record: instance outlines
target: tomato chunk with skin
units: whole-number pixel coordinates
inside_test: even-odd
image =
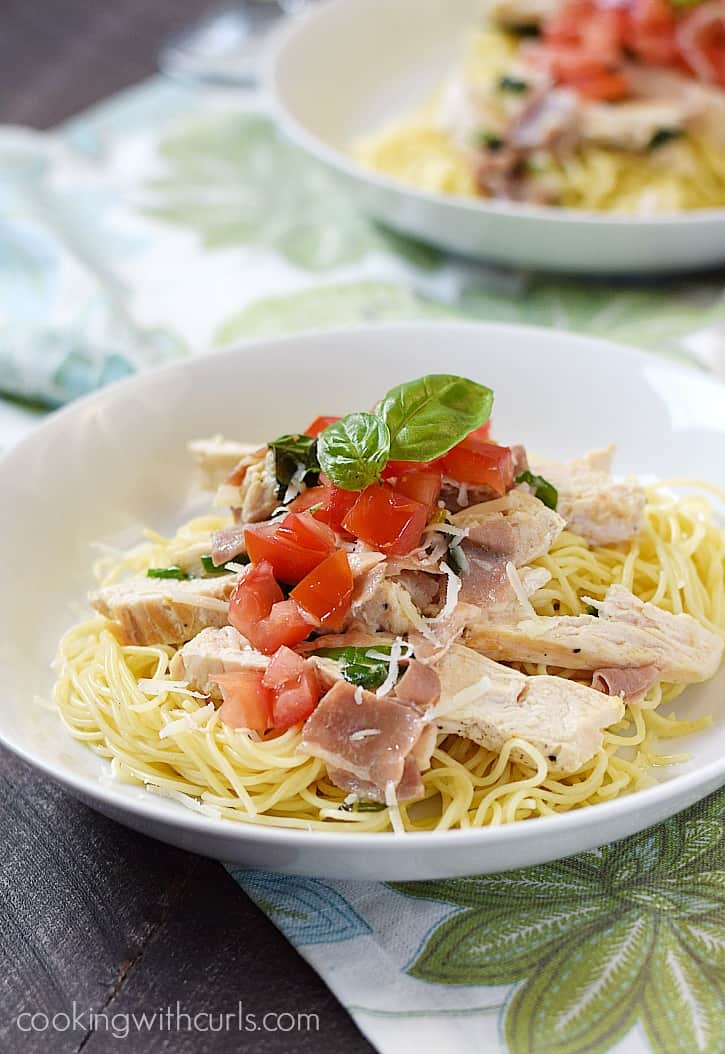
[[[305,668],[305,659],[283,644],[274,654],[269,665],[263,675],[263,684],[270,688],[279,688],[289,682],[299,680]]]
[[[266,654],[273,654],[281,646],[293,647],[307,638],[312,630],[310,622],[302,613],[294,601],[284,599],[284,595],[275,579],[272,566],[268,561],[251,566],[242,580],[235,588],[230,599],[229,623],[256,648]]]
[[[263,684],[263,671],[255,670],[244,670],[233,673],[222,673],[212,676],[211,680],[219,684],[222,692],[223,702],[218,712],[221,720],[230,727],[250,729],[262,734],[272,725],[275,699],[274,692]]]
[[[244,637],[248,637],[247,630],[269,614],[274,604],[284,599],[284,595],[275,578],[272,565],[265,560],[248,569],[244,577],[237,585],[231,596],[229,618],[230,622]]]
[[[315,418],[305,431],[304,435],[315,438],[326,428],[330,425],[340,420],[341,418],[337,416],[326,416],[322,415]]]
[[[246,635],[251,644],[266,655],[273,655],[282,645],[292,648],[306,640],[314,627],[294,600],[290,599],[274,604],[268,616],[249,629]]]
[[[446,475],[459,482],[474,485],[487,485],[500,496],[504,494],[513,486],[514,474],[513,458],[510,448],[479,440],[470,435],[445,455],[443,465]]]
[[[322,626],[329,627],[341,626],[349,609],[353,590],[353,577],[347,555],[343,550],[339,550],[319,565],[292,590],[291,597]]]
[[[321,485],[320,486],[308,487],[290,503],[288,507],[291,512],[301,513],[307,511],[312,507],[319,504],[324,505],[327,501],[329,497],[329,488]]]
[[[392,555],[405,555],[418,546],[428,517],[428,510],[423,504],[399,493],[390,484],[383,483],[371,485],[361,492],[352,508],[343,521],[345,529],[374,548]]]
[[[436,468],[425,468],[404,473],[396,480],[395,487],[396,491],[423,504],[428,510],[428,515],[436,507],[440,494],[442,482],[442,473]]]
[[[318,564],[335,550],[335,537],[329,527],[316,520],[308,513],[290,512],[278,523],[252,525],[245,529],[245,542],[248,554],[253,564],[269,562],[277,579],[291,585],[296,584]]]
[[[280,688],[275,694],[272,719],[274,728],[281,731],[306,720],[317,706],[321,694],[321,690],[316,671],[309,663],[305,663],[305,667],[299,679]]]

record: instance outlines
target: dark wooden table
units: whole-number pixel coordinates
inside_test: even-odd
[[[153,842],[95,814],[6,752],[0,752],[0,1054],[35,1052],[100,1054],[117,1049],[139,1054],[148,1052],[249,1051],[262,1054],[364,1054],[372,1050],[319,979],[217,863]],[[0,0],[0,120],[45,128],[152,72],[160,41],[214,4],[201,0]],[[186,1013],[235,1013],[241,1000],[246,1014],[284,1013],[317,1015],[320,1029],[302,1027],[292,1032],[230,1030],[212,1035],[187,1030],[183,1016],[180,1030],[134,1030],[127,1039],[113,1037],[104,1020],[122,1037],[125,1015],[181,1006]],[[21,1031],[16,1020],[21,1012],[72,1015],[75,1003],[76,1027],[61,1031],[43,1028],[44,1017],[35,1018],[36,1031]],[[95,1030],[88,1021],[89,1010],[108,1015]]]

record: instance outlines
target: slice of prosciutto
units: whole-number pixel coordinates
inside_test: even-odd
[[[220,565],[232,560],[237,556],[246,553],[246,545],[244,536],[245,524],[239,524],[215,531],[212,535],[212,549],[211,554],[214,564]]]
[[[426,716],[420,708],[357,688],[345,681],[338,681],[326,694],[304,726],[299,751],[322,759],[327,764],[329,777],[336,786],[374,801],[385,802],[387,786],[392,783],[399,801],[419,797],[422,792],[419,764],[413,752],[427,728]]]
[[[642,667],[628,668],[604,668],[594,671],[592,678],[592,688],[611,696],[617,696],[626,702],[635,703],[641,701],[649,689],[660,680],[660,671],[656,665],[647,665]]]

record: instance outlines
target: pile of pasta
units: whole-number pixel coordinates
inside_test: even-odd
[[[178,800],[204,814],[242,822],[295,828],[369,832],[389,830],[391,822],[387,807],[350,808],[343,792],[327,779],[324,762],[297,752],[302,737],[298,726],[265,740],[223,725],[211,702],[173,686],[163,687],[174,648],[120,645],[105,619],[96,618],[73,627],[61,641],[55,701],[70,732],[110,762],[114,778]],[[611,799],[648,784],[654,767],[682,762],[688,755],[668,753],[662,742],[706,727],[708,720],[687,720],[685,702],[677,716],[669,706],[683,688],[659,684],[639,705],[628,706],[623,721],[605,732],[603,748],[575,774],[559,777],[549,774],[545,758],[524,740],[511,740],[499,755],[458,736],[440,736],[428,771],[423,776],[425,799],[398,807],[406,831],[477,827],[563,812]],[[603,598],[610,584],[621,583],[641,598],[674,613],[687,612],[708,628],[725,636],[725,534],[715,521],[709,501],[700,494],[677,497],[667,485],[648,488],[645,530],[632,542],[593,549],[573,533],[564,530],[548,554],[535,563],[551,572],[551,581],[531,598],[538,615],[580,614],[586,609],[581,597]],[[172,540],[147,532],[147,541],[127,554],[107,553],[97,562],[97,577],[106,584],[126,573],[173,562],[175,550],[206,538],[227,521],[206,516],[186,524]],[[561,673],[540,665],[521,666],[527,674]],[[527,762],[512,760],[512,749],[525,752]],[[138,683],[146,678],[155,684],[151,694]]]

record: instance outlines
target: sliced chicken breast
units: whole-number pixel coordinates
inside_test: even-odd
[[[270,659],[250,646],[244,637],[230,625],[220,629],[206,627],[176,653],[170,663],[171,678],[187,681],[192,689],[203,693],[218,701],[222,701],[221,687],[211,679],[218,674],[235,673],[244,670],[267,669]]]
[[[455,526],[468,529],[468,541],[513,562],[515,566],[522,566],[546,554],[565,526],[565,520],[556,512],[548,508],[537,498],[522,488],[514,488],[506,496],[463,509],[451,518]]]
[[[262,454],[256,453],[249,456],[249,464],[241,463],[231,477],[220,485],[214,500],[214,505],[218,507],[231,507],[238,511],[238,519],[243,523],[256,523],[268,519],[279,504],[277,496],[279,487],[275,473],[275,460],[274,451],[268,450]]]
[[[570,530],[582,536],[592,545],[606,545],[629,540],[639,534],[643,527],[646,499],[644,488],[635,481],[616,483],[612,480],[612,466],[614,446],[605,449],[593,451],[578,459],[563,463],[531,458],[532,471],[543,476],[557,488],[559,498],[557,508]]]
[[[599,617],[591,615],[542,617],[520,621],[515,626],[498,623],[479,624],[471,628],[466,641],[470,647],[496,660],[536,662],[571,670],[632,669],[654,666],[659,670],[661,680],[674,683],[698,683],[713,676],[722,661],[723,639],[709,631],[690,615],[669,613],[650,603],[644,603],[621,585],[612,585],[599,609]]]
[[[543,754],[552,770],[562,773],[575,772],[602,747],[603,729],[621,720],[624,710],[623,701],[561,677],[542,676],[530,677],[500,665],[462,645],[454,645],[436,665],[441,687],[440,701],[428,714],[441,731],[460,735],[499,753],[507,741],[514,738],[524,739]],[[530,764],[530,757],[525,751],[515,748],[511,751],[514,759]]]
[[[179,581],[153,579],[139,576],[93,591],[89,594],[89,601],[94,608],[117,625],[118,635],[125,643],[141,645],[162,644],[179,645],[190,640],[207,627],[220,628],[228,624],[229,597],[240,578],[236,573],[208,578]]]
[[[213,437],[194,440],[188,444],[188,449],[199,470],[201,482],[205,489],[214,490],[222,484],[238,465],[241,460],[254,454],[258,446],[228,440],[219,435]]]

